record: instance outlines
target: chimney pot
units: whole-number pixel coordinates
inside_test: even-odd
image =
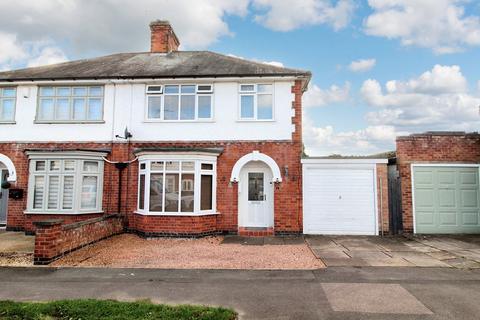
[[[155,20],[150,23],[151,37],[151,53],[169,53],[173,51],[177,51],[180,43],[176,35],[173,30],[169,21],[163,20]]]

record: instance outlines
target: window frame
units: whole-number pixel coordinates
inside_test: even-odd
[[[216,184],[217,174],[216,169],[217,162],[216,156],[208,155],[144,155],[139,157],[137,181],[137,203],[135,213],[146,215],[169,216],[197,216],[217,214],[216,209]],[[181,168],[183,162],[194,162],[194,170],[184,171],[188,174],[194,174],[194,183],[193,187],[194,193],[194,208],[192,212],[182,212],[181,209],[182,172]],[[167,173],[179,173],[179,182],[178,208],[177,212],[165,211],[165,190],[166,186],[165,182]],[[150,211],[150,185],[152,173],[163,173],[162,211]],[[208,210],[201,210],[201,175],[212,175],[212,208]],[[145,180],[143,199],[144,207],[140,209],[140,200],[141,196],[140,191],[142,187],[140,183],[141,175],[145,176]],[[166,162],[179,162],[179,170],[165,170]],[[163,162],[163,170],[151,170],[151,162]],[[201,170],[201,164],[212,164],[212,170]],[[144,169],[141,168],[144,164]]]
[[[0,86],[0,124],[15,124],[16,122],[16,113],[17,103],[18,87],[16,86]],[[6,120],[1,118],[1,116],[3,113],[3,101],[6,100],[10,100],[12,99],[14,100],[13,111],[13,115],[12,119],[10,119]],[[3,91],[5,89],[14,89],[15,91],[15,96],[11,97],[4,96]]]
[[[150,84],[146,86],[145,103],[145,107],[144,122],[173,122],[177,123],[199,122],[214,122],[214,84],[208,83],[209,84],[195,83],[170,83],[166,84],[162,84],[154,85]],[[195,95],[195,102],[194,119],[180,119],[181,115],[181,95],[187,96],[190,95]],[[178,115],[177,119],[165,119],[165,96],[178,96]],[[199,118],[199,97],[206,96],[210,97],[210,118]],[[149,118],[149,97],[160,97],[160,118]],[[182,95],[181,88],[183,86],[195,86],[195,93],[183,93]],[[162,92],[154,93],[149,93],[147,88],[151,86],[162,86]],[[166,86],[178,86],[178,93],[166,93]],[[211,90],[207,91],[203,90],[199,90],[199,86],[211,86]]]
[[[68,153],[58,152],[50,153],[42,152],[27,152],[29,159],[29,171],[27,201],[27,209],[23,213],[32,214],[51,214],[74,215],[98,213],[103,213],[103,191],[104,169],[104,160],[101,158],[107,155],[106,153],[99,154],[95,152]],[[95,208],[81,208],[83,178],[87,176],[95,176],[97,179],[96,200],[96,204]],[[48,190],[49,182],[52,176],[60,176],[57,207],[54,209],[48,209],[48,199],[49,195]],[[63,209],[64,183],[64,176],[73,176],[74,178],[72,209]],[[42,205],[42,208],[34,208],[35,177],[44,177]],[[84,162],[98,162],[98,171],[94,172],[83,171]],[[60,170],[56,171],[50,171],[49,166],[51,161],[60,161]],[[73,171],[66,171],[64,166],[65,162],[70,160],[75,162]],[[41,161],[45,161],[45,169],[41,171],[35,171],[35,165]]]
[[[53,123],[59,124],[66,123],[104,123],[105,109],[105,84],[83,84],[79,85],[73,84],[54,84],[52,85],[39,85],[37,88],[37,97],[35,118],[34,122],[39,124],[44,123],[48,124]],[[63,98],[69,99],[69,107],[70,115],[69,119],[55,119],[56,113],[56,100]],[[88,100],[91,98],[97,98],[101,99],[101,115],[99,119],[88,119]],[[40,107],[42,99],[53,99],[53,119],[40,119]],[[85,112],[87,117],[84,119],[73,119],[73,107],[75,98],[81,98],[85,99]],[[73,93],[74,90],[79,88],[86,88],[88,94],[84,96],[75,96]],[[51,96],[42,96],[41,93],[42,88],[53,88],[55,94]],[[90,89],[93,87],[100,87],[102,90],[102,94],[98,96],[94,96],[90,95]],[[66,96],[61,96],[57,95],[57,90],[63,88],[70,88],[70,95]]]
[[[275,122],[275,83],[273,82],[266,83],[260,82],[262,83],[238,83],[238,111],[237,122]],[[271,119],[258,119],[258,95],[272,95],[272,115]],[[242,118],[242,96],[253,96],[253,117],[249,118]],[[272,89],[271,88],[271,92],[267,93],[258,92],[258,85],[270,85]],[[241,91],[242,86],[252,86],[255,88],[250,91]]]

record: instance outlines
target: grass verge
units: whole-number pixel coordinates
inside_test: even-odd
[[[17,319],[28,320],[104,320],[157,319],[220,320],[232,320],[237,319],[237,315],[232,309],[201,306],[181,305],[175,306],[154,304],[148,301],[128,302],[121,302],[109,300],[100,300],[86,299],[84,300],[62,300],[43,303],[25,302],[0,301],[0,319],[17,320]]]

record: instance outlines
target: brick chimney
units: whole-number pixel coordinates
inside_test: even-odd
[[[150,23],[151,37],[151,53],[169,53],[173,51],[177,51],[180,43],[171,26],[169,22],[160,20],[156,20]]]

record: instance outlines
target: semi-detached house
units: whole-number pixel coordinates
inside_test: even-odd
[[[302,146],[301,99],[311,76],[310,72],[285,68],[254,62],[206,51],[178,51],[179,41],[168,21],[156,21],[151,24],[151,52],[126,53],[0,73],[0,168],[10,190],[4,190],[0,210],[7,229],[35,232],[35,221],[57,218],[69,223],[120,212],[125,215],[128,230],[147,236],[166,235],[194,236],[225,232],[256,235],[302,233],[302,179],[301,162]]]

